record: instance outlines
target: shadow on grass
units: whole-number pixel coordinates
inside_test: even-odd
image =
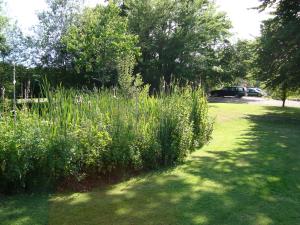
[[[265,107],[267,113],[260,115],[247,115],[246,119],[250,124],[245,133],[241,135],[236,134],[238,143],[237,147],[232,149],[220,150],[218,146],[209,146],[204,154],[195,154],[185,164],[170,172],[165,172],[158,175],[154,174],[103,190],[88,193],[59,196],[53,199],[53,203],[50,212],[50,224],[100,224],[161,225],[176,224],[180,225],[205,224],[282,224],[295,225],[300,223],[300,149],[299,145],[300,129],[300,109],[283,109],[275,107]],[[231,135],[227,133],[223,135]]]
[[[0,196],[0,225],[31,225],[48,224],[48,195],[44,194],[38,194],[36,195],[22,195],[7,197]]]
[[[81,224],[101,224],[156,225],[229,224],[259,224],[282,224],[295,225],[300,224],[300,138],[300,109],[294,108],[283,109],[278,107],[265,107],[266,113],[262,115],[249,114],[245,118],[250,124],[241,135],[228,130],[224,135],[235,135],[237,140],[237,145],[231,149],[223,149],[219,146],[211,145],[203,152],[194,154],[187,162],[178,168],[146,175],[118,185],[101,190],[81,194],[59,195],[51,200],[50,217],[48,222],[48,195],[21,196],[3,199],[0,195],[0,224]]]

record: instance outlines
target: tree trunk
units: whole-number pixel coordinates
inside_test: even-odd
[[[285,88],[283,88],[282,93],[282,106],[284,109],[286,101],[287,97],[287,89]]]
[[[284,109],[285,105],[286,99],[282,99],[282,106]]]

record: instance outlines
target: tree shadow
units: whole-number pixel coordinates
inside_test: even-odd
[[[13,224],[24,225],[31,225],[48,224],[48,195],[44,194],[38,194],[34,195],[22,195],[12,196],[8,197],[0,196],[0,225],[9,225]]]
[[[300,128],[300,109],[283,109],[275,107],[265,107],[266,113],[262,115],[247,115],[246,119],[250,125],[245,132],[238,136],[237,146],[232,149],[222,149],[217,146],[208,147],[203,154],[195,154],[184,164],[170,171],[164,172],[158,175],[154,173],[130,181],[122,184],[88,193],[64,195],[60,195],[52,199],[52,205],[50,211],[50,224],[122,224],[135,225],[140,224],[155,225],[222,224],[256,224],[260,225],[267,224],[300,224],[300,150],[299,146]]]

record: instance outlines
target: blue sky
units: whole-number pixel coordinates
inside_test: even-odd
[[[221,11],[225,11],[232,22],[233,26],[232,32],[235,34],[235,38],[250,39],[254,37],[259,36],[260,32],[260,26],[261,22],[269,16],[268,12],[260,13],[256,10],[251,9],[259,4],[258,0],[215,0]],[[46,7],[44,0],[6,0],[6,12],[8,16],[18,21],[19,24],[25,32],[29,30],[29,28],[37,22],[36,12]],[[104,0],[85,0],[85,4],[89,6],[93,6],[98,3],[102,3]]]

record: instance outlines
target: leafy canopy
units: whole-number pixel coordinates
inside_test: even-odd
[[[285,1],[287,0],[276,1],[264,0],[262,7],[265,7],[276,2],[277,6],[274,13],[274,17],[264,22],[262,29],[262,35],[260,39],[260,43],[259,56],[258,60],[260,68],[259,78],[265,82],[268,87],[274,90],[279,89],[282,93],[282,100],[285,101],[288,92],[292,90],[300,89],[300,64],[299,66],[300,58],[300,6],[299,1]]]
[[[81,9],[81,0],[47,0],[47,7],[43,12],[38,13],[38,17],[39,21],[38,25],[34,27],[35,34],[34,34],[35,58],[33,60],[33,64],[44,67],[58,68],[62,68],[64,69],[69,66],[71,62],[70,57],[66,49],[66,45],[62,42],[62,38],[66,33],[70,26],[74,24],[77,19]]]
[[[162,78],[168,83],[171,81],[172,77],[176,79],[198,81],[202,79],[200,77],[212,68],[211,62],[215,57],[214,53],[217,45],[223,42],[225,38],[229,35],[230,22],[226,19],[225,14],[218,12],[215,6],[211,1],[203,0],[186,1],[176,0],[128,0],[123,2],[125,2],[126,13],[129,19],[129,27],[131,32],[139,36],[139,41],[138,45],[141,49],[142,55],[138,63],[138,69],[147,83],[151,83],[153,87],[158,87],[159,83]],[[201,65],[199,68],[199,61],[203,61]]]
[[[8,20],[7,19],[5,15],[3,14],[2,7],[2,0],[0,0],[0,52],[2,57],[6,54],[7,50],[6,39],[4,34],[4,30],[7,25]]]
[[[120,8],[115,3],[111,3],[107,6],[98,5],[94,8],[86,8],[77,23],[72,25],[66,34],[63,39],[63,43],[65,43],[68,51],[72,54],[78,72],[91,73],[95,75],[102,82],[107,82],[111,80],[111,76],[116,72],[118,61],[125,57],[127,55],[138,55],[139,49],[136,45],[138,38],[137,36],[129,33],[128,30],[127,19],[120,16]]]

